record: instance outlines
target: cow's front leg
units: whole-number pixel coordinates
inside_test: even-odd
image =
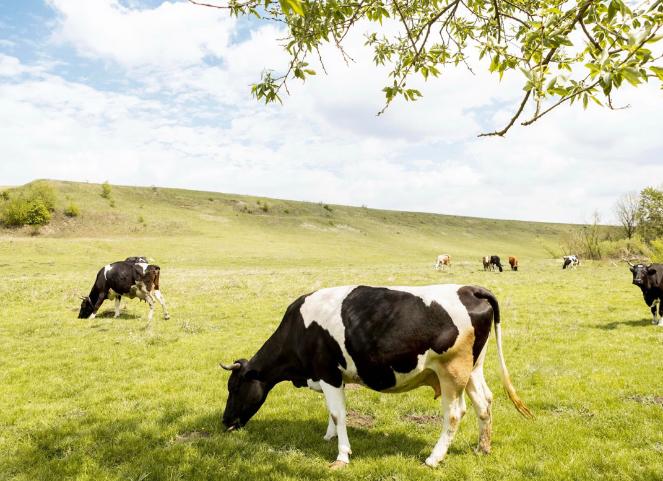
[[[346,419],[345,395],[343,386],[339,387],[335,387],[321,380],[320,386],[325,396],[326,403],[330,414],[330,420],[335,426],[338,438],[338,455],[336,460],[329,466],[333,469],[337,469],[345,467],[349,462],[349,456],[351,453],[351,448],[347,432]]]
[[[164,298],[159,289],[154,291],[154,296],[160,304],[163,310],[164,314],[164,319],[166,320],[170,319],[170,316],[167,309]]]
[[[121,296],[116,296],[115,299],[115,309],[114,318],[118,318],[120,316],[120,312]]]
[[[657,313],[657,311],[660,311],[659,307],[660,305],[660,301],[661,300],[657,299],[651,303],[650,308],[652,315],[652,324],[656,324],[661,325],[658,318]]]
[[[98,298],[96,302],[93,306],[93,310],[91,315],[90,315],[88,319],[94,319],[98,310],[102,304],[105,299],[106,299],[107,293],[103,292],[101,292],[98,297]]]

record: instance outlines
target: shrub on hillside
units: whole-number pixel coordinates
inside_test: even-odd
[[[630,259],[644,257],[649,257],[651,254],[651,250],[643,240],[637,236],[634,236],[630,239],[626,238],[614,240],[606,240],[601,242],[601,250],[603,253],[604,257],[616,259]]]
[[[101,197],[106,199],[110,199],[112,191],[110,184],[106,180],[101,186],[101,191],[100,195]]]
[[[652,262],[663,263],[663,238],[659,238],[652,241],[651,244],[652,251],[650,256]]]
[[[51,213],[45,203],[41,199],[37,198],[32,200],[28,205],[25,224],[35,226],[47,225],[51,218]]]
[[[68,217],[78,217],[80,214],[80,210],[78,206],[72,202],[64,209],[64,214]]]
[[[18,227],[26,225],[38,226],[48,224],[51,218],[51,214],[55,207],[56,198],[56,194],[53,188],[48,184],[44,182],[38,182],[20,189],[13,190],[8,195],[8,200],[4,202],[0,216],[3,224],[12,227]]]

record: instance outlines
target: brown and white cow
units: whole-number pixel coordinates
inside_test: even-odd
[[[491,256],[484,256],[482,259],[484,271],[491,270],[492,270],[491,260]]]
[[[440,254],[442,255],[438,255],[436,261],[435,265],[435,269],[439,269],[445,266],[449,267],[450,265],[450,256],[447,254]]]
[[[345,383],[356,383],[382,393],[399,393],[423,386],[432,387],[435,398],[441,397],[444,420],[442,433],[426,462],[431,467],[436,467],[445,456],[466,409],[465,392],[469,395],[479,423],[479,450],[486,453],[491,449],[491,405],[493,397],[484,377],[483,368],[491,326],[495,330],[499,371],[503,386],[516,408],[523,416],[530,417],[531,413],[517,395],[509,377],[503,354],[498,301],[491,292],[479,286],[447,284],[411,287],[374,287],[357,285],[327,288],[300,297],[290,305],[277,329],[250,360],[240,359],[222,368],[233,371],[227,383],[229,392],[222,422],[231,431],[242,427],[257,413],[273,387],[284,381],[292,382],[297,387],[307,387],[324,394],[329,414],[325,441],[338,436],[338,455],[332,467],[343,467],[349,463],[351,451],[346,422]]]

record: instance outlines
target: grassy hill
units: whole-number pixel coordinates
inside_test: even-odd
[[[13,481],[110,480],[274,480],[424,481],[433,480],[663,480],[663,387],[659,370],[663,329],[651,325],[651,317],[626,267],[609,262],[586,262],[577,270],[567,271],[545,251],[571,226],[389,211],[160,188],[111,187],[114,206],[100,195],[101,185],[51,181],[57,192],[57,211],[52,223],[32,238],[29,229],[0,229],[0,479]],[[490,340],[485,368],[487,382],[495,394],[492,454],[476,456],[477,418],[469,407],[446,459],[435,472],[423,464],[441,431],[440,407],[429,388],[402,394],[381,394],[364,389],[348,389],[349,433],[354,455],[345,472],[330,472],[325,466],[336,457],[336,445],[322,440],[328,419],[321,395],[283,383],[275,388],[256,417],[241,432],[225,433],[220,420],[226,400],[227,375],[217,364],[252,355],[275,328],[289,303],[303,293],[325,286],[361,283],[379,285],[419,285],[435,283],[483,284],[497,295],[502,309],[505,356],[516,388],[536,416],[534,422],[521,419],[500,388],[493,336]],[[146,304],[130,300],[120,319],[112,319],[112,304],[105,304],[96,320],[78,320],[79,295],[86,295],[100,266],[130,255],[149,255],[162,267],[162,289],[173,318],[163,321],[157,306],[153,326],[146,326]],[[521,271],[484,272],[478,259],[485,254],[519,255]],[[450,253],[454,264],[445,272],[431,269],[436,254]],[[70,220],[60,212],[72,201],[81,208],[81,216]]]
[[[489,254],[516,255],[521,259],[550,257],[543,246],[555,246],[560,236],[572,227],[560,224],[484,219],[467,217],[383,210],[176,189],[112,186],[110,200],[101,197],[101,185],[58,181],[42,181],[50,184],[57,192],[57,209],[52,222],[41,230],[40,237],[48,239],[86,238],[90,249],[84,256],[102,259],[98,255],[109,250],[116,256],[124,256],[127,239],[159,260],[170,261],[172,256],[187,262],[197,262],[201,256],[192,256],[189,252],[208,253],[203,262],[224,265],[260,264],[264,258],[280,258],[285,265],[307,265],[315,259],[336,265],[345,263],[352,257],[361,258],[364,263],[387,257],[393,262],[431,263],[438,253],[449,253],[454,261],[466,260],[476,264],[479,257]],[[80,207],[81,213],[78,218],[68,218],[61,212],[70,202]],[[1,235],[14,237],[27,236],[31,231],[26,228],[22,230],[0,230]]]

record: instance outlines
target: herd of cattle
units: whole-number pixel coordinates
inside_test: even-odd
[[[349,383],[359,384],[379,392],[403,392],[426,385],[433,389],[435,398],[442,397],[443,431],[425,464],[435,468],[445,456],[466,409],[465,392],[469,396],[478,418],[479,430],[478,451],[486,453],[490,452],[492,427],[491,406],[493,396],[484,378],[483,367],[491,326],[495,332],[501,382],[514,406],[524,417],[532,417],[530,411],[518,396],[511,382],[503,355],[499,304],[494,295],[482,286],[441,284],[425,286],[376,287],[357,285],[326,288],[301,296],[288,307],[279,326],[251,359],[239,359],[221,367],[232,372],[227,383],[229,392],[222,420],[228,431],[241,428],[257,413],[274,386],[285,381],[323,393],[329,414],[324,440],[338,439],[338,456],[330,466],[335,469],[347,466],[351,452],[347,429],[344,387]],[[111,263],[100,269],[89,295],[82,299],[79,318],[94,318],[104,299],[115,299],[115,317],[119,316],[121,297],[138,298],[149,303],[148,322],[152,319],[155,299],[161,303],[165,319],[169,317],[159,286],[160,267],[149,264],[146,257],[130,257],[123,261]],[[629,262],[634,284],[640,288],[656,322],[657,308],[663,324],[663,264],[633,264]],[[498,256],[487,256],[482,259],[485,270],[503,269]],[[564,256],[563,269],[579,265],[577,256]],[[450,255],[438,256],[435,267],[450,266]],[[518,260],[514,257],[508,257],[512,270],[518,271]]]
[[[493,271],[497,269],[499,272],[503,272],[503,268],[501,262],[500,257],[496,255],[482,257],[484,272],[489,270]],[[437,256],[434,268],[439,269],[451,266],[451,257],[447,254],[442,254]],[[567,255],[563,257],[562,269],[566,269],[568,267],[576,267],[581,263],[576,255]],[[512,271],[518,271],[518,259],[514,256],[509,256],[508,261]]]

